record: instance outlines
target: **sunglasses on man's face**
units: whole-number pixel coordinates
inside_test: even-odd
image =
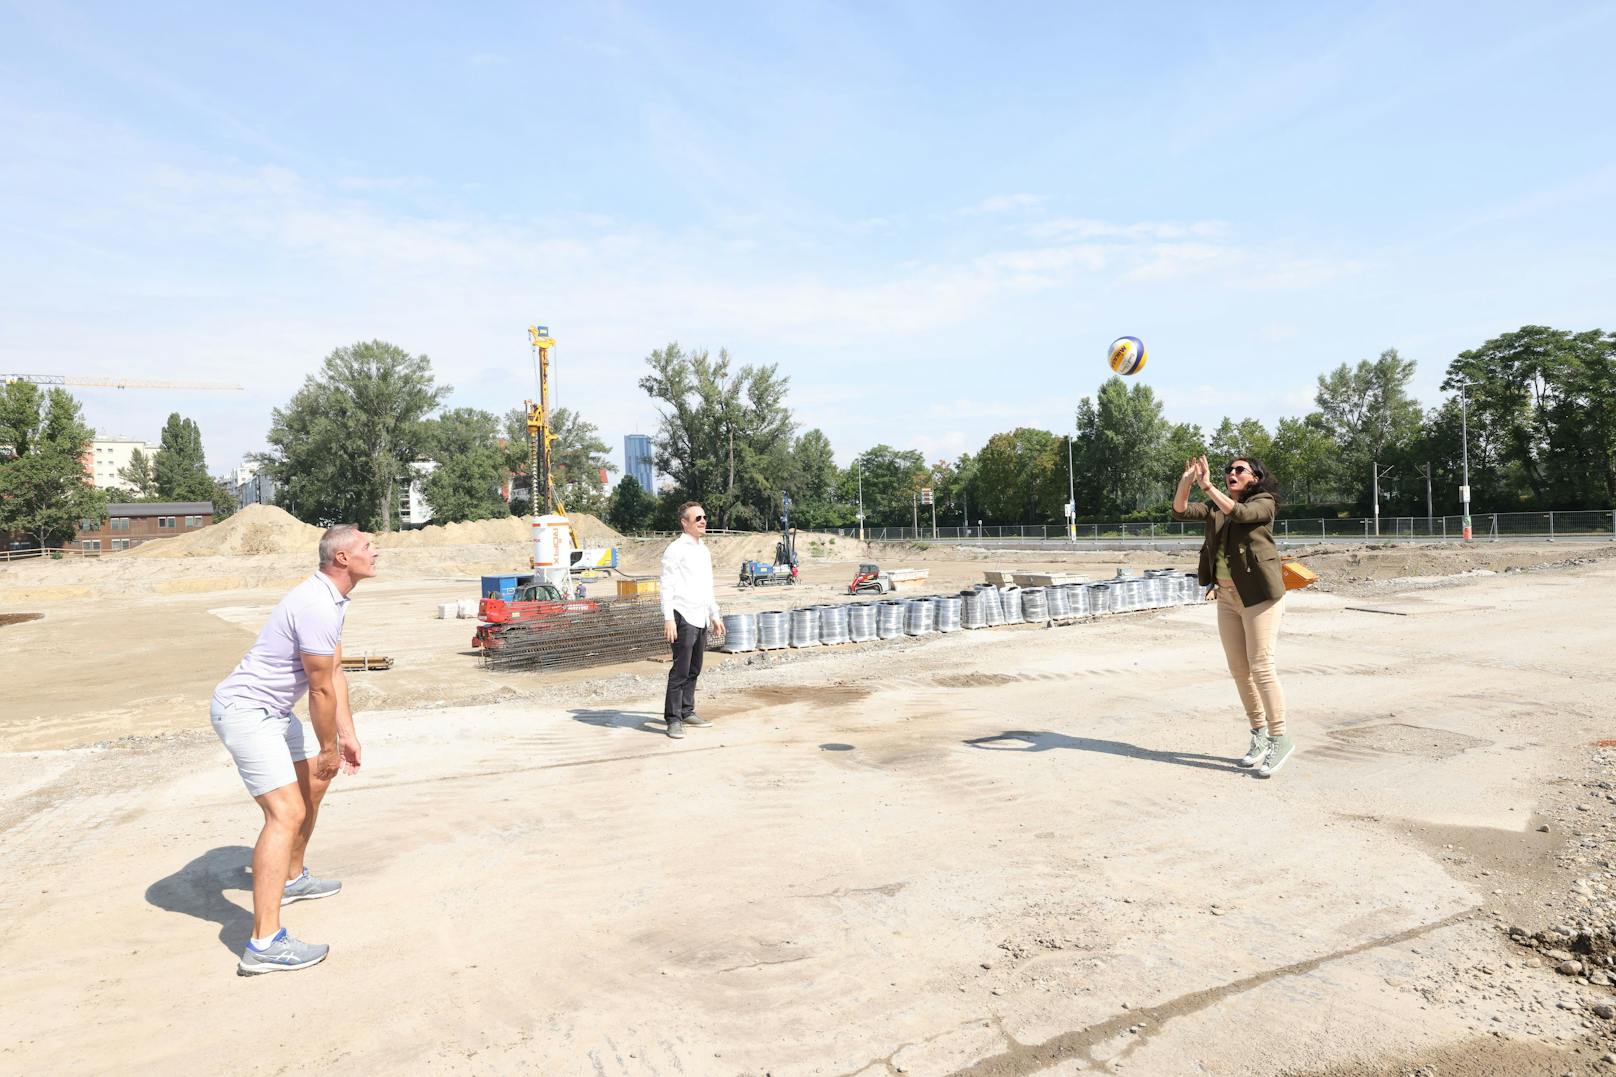
[[[705,522],[708,518],[704,515],[699,515],[692,518],[692,522]]]

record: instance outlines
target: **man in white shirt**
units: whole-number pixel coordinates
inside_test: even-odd
[[[668,547],[662,559],[660,588],[665,637],[672,648],[672,664],[667,685],[664,714],[668,737],[682,739],[685,726],[703,727],[712,724],[694,713],[695,690],[703,662],[709,626],[719,640],[725,632],[714,590],[711,554],[701,541],[707,530],[707,517],[701,504],[687,501],[680,509],[681,536]]]
[[[331,897],[341,890],[341,882],[313,877],[303,863],[323,795],[339,770],[352,774],[360,768],[361,749],[355,733],[341,659],[341,637],[350,593],[359,581],[376,575],[376,555],[369,537],[351,524],[328,528],[319,545],[319,571],[293,589],[274,609],[265,627],[239,665],[216,689],[210,710],[212,727],[231,754],[246,788],[264,811],[264,824],[253,852],[253,927],[237,969],[241,976],[305,968],[324,960],[330,947],[300,942],[280,927],[280,907],[298,901]],[[302,723],[291,709],[306,691],[317,744],[307,743]]]

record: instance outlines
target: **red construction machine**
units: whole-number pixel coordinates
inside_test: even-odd
[[[530,582],[519,586],[511,600],[490,596],[479,600],[479,625],[472,641],[474,648],[490,652],[499,650],[506,636],[513,631],[544,631],[548,620],[558,630],[567,614],[600,612],[601,604],[595,600],[586,598],[564,599],[555,585],[539,582]]]

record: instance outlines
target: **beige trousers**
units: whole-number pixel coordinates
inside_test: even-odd
[[[1284,596],[1249,606],[1244,604],[1232,582],[1219,583],[1217,594],[1219,633],[1230,673],[1233,678],[1252,729],[1262,729],[1265,723],[1270,737],[1285,734],[1286,709],[1284,696],[1276,675],[1274,661],[1278,630],[1285,603]]]

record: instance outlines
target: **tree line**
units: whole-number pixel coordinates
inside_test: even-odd
[[[671,488],[653,498],[625,477],[613,497],[609,519],[622,530],[675,527],[674,507],[686,499],[701,500],[718,526],[755,529],[776,526],[784,492],[793,497],[792,522],[810,528],[855,526],[861,501],[867,526],[899,526],[929,522],[931,512],[918,506],[920,490],[931,489],[940,525],[1061,523],[1069,498],[1083,521],[1164,516],[1184,459],[1204,453],[1221,462],[1237,456],[1258,457],[1279,478],[1286,514],[1360,516],[1372,514],[1376,474],[1383,513],[1417,515],[1434,513],[1458,513],[1465,434],[1473,503],[1496,512],[1609,507],[1616,503],[1616,334],[1526,326],[1459,354],[1447,367],[1442,404],[1426,410],[1408,393],[1417,365],[1390,347],[1374,358],[1340,365],[1317,378],[1312,411],[1279,419],[1271,430],[1254,417],[1225,417],[1209,433],[1196,424],[1171,421],[1150,385],[1113,376],[1078,403],[1069,434],[1024,426],[995,434],[976,452],[929,463],[919,452],[877,443],[840,468],[822,431],[797,432],[786,399],[789,380],[773,365],[737,366],[727,353],[685,352],[675,343],[650,353],[640,385],[660,408],[660,427],[653,440],[657,470],[671,479]]]
[[[823,431],[799,429],[788,403],[790,380],[773,364],[738,364],[727,352],[687,351],[674,342],[650,352],[640,384],[660,412],[653,440],[655,469],[670,481],[651,492],[626,475],[607,495],[612,464],[597,427],[569,408],[552,412],[553,470],[558,496],[569,511],[599,514],[623,531],[675,530],[679,503],[701,500],[718,528],[765,530],[776,527],[787,495],[794,523],[807,528],[855,527],[861,502],[867,526],[900,526],[932,518],[919,504],[921,489],[932,490],[940,525],[1059,523],[1070,497],[1081,520],[1161,517],[1184,459],[1205,453],[1219,462],[1236,456],[1259,457],[1280,480],[1286,514],[1368,516],[1374,472],[1379,474],[1383,513],[1423,515],[1428,481],[1434,513],[1457,512],[1464,429],[1473,505],[1492,511],[1603,508],[1616,504],[1616,334],[1526,326],[1461,353],[1447,365],[1441,404],[1425,410],[1407,392],[1417,366],[1393,349],[1318,376],[1312,411],[1267,426],[1252,417],[1225,417],[1212,431],[1170,420],[1149,384],[1112,377],[1078,402],[1069,433],[1022,426],[992,435],[976,452],[929,463],[919,451],[876,443],[841,468]],[[336,348],[273,417],[258,467],[277,483],[277,504],[310,523],[349,521],[371,530],[396,529],[401,493],[419,479],[437,524],[530,512],[530,450],[525,413],[447,406],[453,387],[436,382],[429,359],[381,340]],[[108,496],[84,483],[83,459],[94,436],[68,392],[14,381],[0,393],[0,530],[24,533],[47,545],[70,537],[80,519],[104,514]],[[234,510],[234,497],[205,467],[200,430],[192,420],[172,414],[153,458],[138,452],[120,475],[135,491],[127,500],[214,501],[219,518]]]

